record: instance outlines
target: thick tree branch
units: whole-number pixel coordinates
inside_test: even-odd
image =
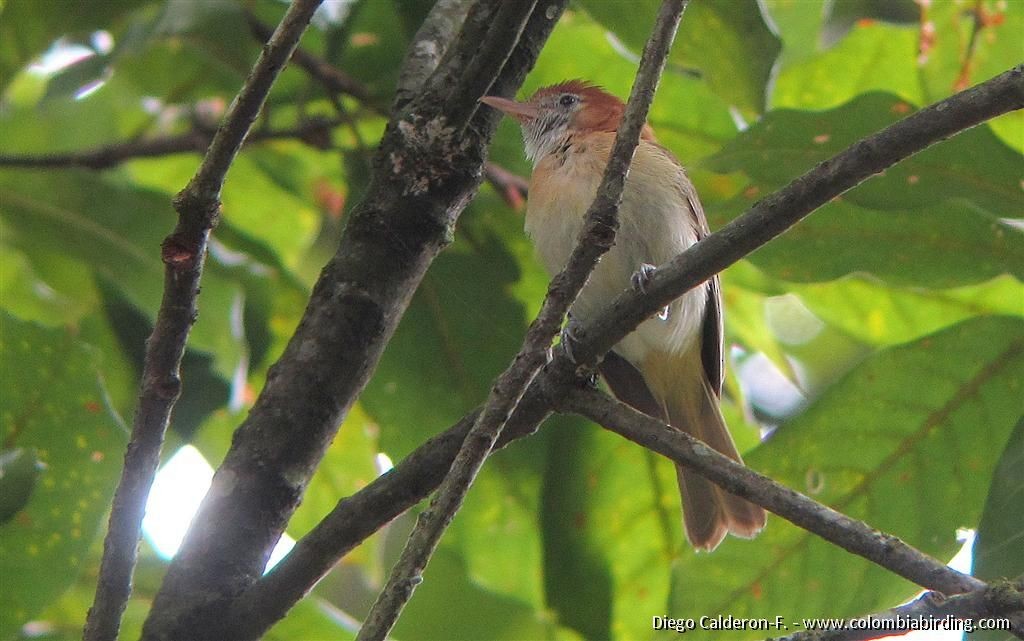
[[[984,587],[984,582],[961,573],[907,545],[895,537],[872,529],[860,521],[850,518],[732,460],[690,436],[612,399],[596,389],[557,384],[557,393],[548,394],[556,403],[556,408],[589,418],[624,437],[691,469],[729,491],[759,505],[804,529],[852,553],[863,557],[925,588],[951,594],[957,594]]]
[[[440,539],[457,512],[483,464],[528,386],[547,359],[548,351],[569,309],[602,255],[611,248],[618,225],[618,211],[627,174],[659,80],[687,0],[665,0],[659,13],[651,36],[642,54],[639,71],[596,198],[589,208],[583,230],[566,267],[553,280],[537,317],[528,330],[523,345],[510,366],[498,377],[481,412],[475,421],[429,508],[421,514],[402,553],[380,595],[372,607],[357,638],[361,641],[381,641],[387,637],[416,587]],[[483,91],[490,85],[479,81],[479,74],[490,71],[473,64],[478,73],[468,75],[468,88]],[[507,8],[514,3],[507,3],[498,14],[497,23],[514,20]]]
[[[217,221],[220,192],[228,169],[265,100],[271,85],[291,53],[321,0],[297,0],[289,9],[228,112],[193,179],[176,198],[174,204],[179,216],[177,226],[162,244],[162,256],[165,266],[164,293],[151,336],[147,342],[139,400],[120,481],[115,495],[102,557],[96,593],[85,624],[84,637],[86,641],[116,640],[122,615],[130,594],[141,524],[147,499],[159,461],[161,447],[172,409],[180,394],[179,368],[189,333],[198,313],[196,304],[209,235]]]
[[[1024,640],[1024,585],[1001,582],[965,593],[948,597],[938,592],[928,592],[911,602],[883,612],[870,615],[853,621],[843,629],[815,631],[801,631],[773,641],[864,641],[912,632],[915,621],[919,626],[922,622],[936,620],[954,620],[962,623],[960,628],[949,626],[951,630],[964,629],[962,622],[969,622],[977,626],[979,619],[1006,619],[1012,628],[1006,632]]]
[[[414,36],[408,54],[401,70],[397,84],[394,103],[396,109],[401,109],[413,99],[426,81],[440,64],[460,30],[465,28],[468,13],[473,6],[478,12],[484,8],[483,3],[473,3],[469,0],[438,0]],[[471,38],[463,37],[460,42],[472,42]]]
[[[234,628],[239,619],[227,615],[234,600],[260,577],[270,554],[346,412],[367,381],[431,260],[450,242],[455,221],[479,184],[484,153],[498,119],[487,114],[472,119],[469,127],[448,118],[443,106],[446,96],[425,90],[398,112],[388,126],[374,160],[374,170],[364,199],[350,213],[337,252],[322,272],[299,326],[280,359],[269,371],[267,382],[249,415],[236,432],[230,448],[176,558],[170,566],[144,630],[144,639],[251,639],[263,632],[255,624]],[[539,0],[539,19],[531,20],[495,83],[506,88],[517,87],[533,64],[566,0]],[[480,40],[460,45],[468,50],[485,48]],[[260,622],[268,626],[274,621],[262,616]]]
[[[356,494],[343,500],[309,533],[282,562],[240,600],[247,606],[239,611],[252,616],[282,600],[291,603],[313,586],[340,558],[374,532],[434,491],[451,465],[462,439],[476,418],[479,408],[465,417],[454,426],[421,446],[393,469]],[[917,143],[896,148],[893,155],[880,156],[857,144],[826,163],[837,173],[814,170],[800,179],[800,189],[785,188],[757,206],[755,212],[767,202],[784,203],[787,207],[776,206],[780,216],[818,206],[849,188],[849,181],[843,172],[851,172],[860,177],[876,174],[924,147],[970,127],[984,119],[1024,107],[1024,74],[1019,67],[926,109],[926,113],[939,114],[951,109],[962,119],[958,125],[944,117],[932,125],[927,118],[904,119],[885,131],[898,140],[914,139]],[[553,384],[548,371],[544,371],[532,382],[498,442],[499,447],[533,432],[550,410],[545,389]],[[668,303],[667,297],[648,302],[649,293],[636,297],[647,309],[639,319],[620,303],[607,310],[595,324],[596,328],[611,327],[624,334]],[[714,273],[708,266],[695,263],[684,269],[672,269],[672,276],[660,275],[662,291],[673,283],[702,282]],[[574,346],[574,353],[599,354],[618,339],[603,330],[601,346],[596,343],[593,330]],[[770,239],[748,220],[732,232],[739,241],[756,248]],[[573,368],[564,355],[558,354],[548,370]],[[820,187],[807,181],[824,183]]]

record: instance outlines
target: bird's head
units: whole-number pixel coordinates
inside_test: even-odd
[[[616,132],[624,113],[625,105],[619,98],[588,82],[580,80],[571,80],[540,89],[528,100],[522,102],[494,96],[483,97],[481,102],[499,110],[518,121],[522,129],[527,157],[536,163],[542,158],[560,147],[573,135],[595,132]],[[641,138],[654,142],[653,130],[645,123]]]

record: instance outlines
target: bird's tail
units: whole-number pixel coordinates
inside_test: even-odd
[[[662,402],[670,425],[699,439],[721,453],[738,462],[743,463],[720,411],[718,397],[711,388],[699,363],[681,363],[678,356],[663,354],[650,354],[645,364],[645,374],[654,396]],[[766,524],[766,513],[762,508],[726,491],[697,474],[681,466],[677,466],[677,477],[683,504],[685,531],[694,549],[710,551],[716,548],[728,533],[745,538],[753,538]]]

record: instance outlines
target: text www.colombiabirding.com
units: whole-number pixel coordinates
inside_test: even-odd
[[[1010,621],[1005,618],[962,619],[951,616],[940,617],[918,616],[896,616],[881,618],[839,619],[820,618],[790,621],[780,616],[772,618],[746,618],[719,615],[696,618],[675,618],[664,616],[653,616],[652,629],[684,633],[695,630],[716,630],[720,631],[735,630],[781,631],[790,630],[857,630],[890,631],[896,633],[912,631],[959,631],[969,633],[979,630],[1011,630]]]

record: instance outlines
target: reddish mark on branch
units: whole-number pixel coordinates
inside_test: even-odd
[[[164,263],[172,267],[179,269],[184,269],[193,266],[196,262],[198,249],[175,235],[171,235],[165,239],[161,246],[161,257]]]
[[[87,412],[95,414],[101,412],[101,406],[95,401],[90,400],[84,403],[83,407]]]

